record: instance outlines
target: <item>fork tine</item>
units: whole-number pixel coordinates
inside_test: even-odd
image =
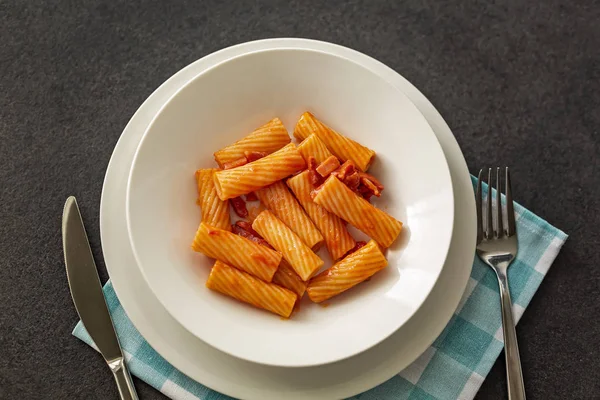
[[[483,169],[480,169],[478,176],[478,182],[476,192],[476,202],[477,224],[477,243],[479,244],[483,239],[483,232],[482,209],[482,177]]]
[[[512,192],[511,185],[509,168],[506,166],[506,174],[505,183],[506,193],[505,198],[506,196],[507,214],[507,236],[513,236],[516,232],[516,227],[514,210],[513,205]]]
[[[488,178],[487,182],[488,182],[487,205],[487,223],[486,238],[490,239],[494,236],[493,222],[492,199],[492,168],[488,168]]]
[[[497,216],[496,233],[496,237],[500,238],[504,235],[503,222],[502,210],[501,197],[501,190],[500,171],[500,167],[497,167],[496,174],[496,200]]]

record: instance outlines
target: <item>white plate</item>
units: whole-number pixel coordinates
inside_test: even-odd
[[[444,153],[425,118],[403,93],[376,73],[348,59],[324,51],[282,48],[250,52],[230,59],[199,74],[183,87],[166,103],[147,129],[136,152],[129,180],[127,204],[128,227],[137,264],[157,298],[178,322],[196,336],[220,350],[248,361],[274,366],[305,367],[330,363],[358,354],[385,339],[409,319],[429,294],[443,267],[451,239],[454,211],[451,179]],[[196,203],[197,191],[192,175],[198,168],[216,166],[212,154],[275,116],[280,117],[291,132],[301,112],[311,110],[333,128],[378,152],[370,171],[386,186],[385,194],[374,203],[404,223],[403,234],[387,252],[388,267],[370,281],[329,301],[327,309],[306,300],[299,311],[288,321],[210,291],[204,286],[214,260],[191,251],[190,244],[198,227],[199,209]]]
[[[273,39],[247,43],[221,50],[195,62],[169,79],[146,100],[127,125],[115,149],[106,174],[102,196],[100,221],[104,256],[114,288],[129,318],[151,346],[176,368],[204,385],[230,396],[247,399],[336,399],[348,397],[369,389],[389,379],[413,362],[437,337],[450,319],[459,302],[469,277],[474,256],[475,238],[475,214],[474,199],[470,178],[464,158],[450,130],[441,116],[424,96],[399,74],[373,59],[355,51],[328,43],[298,39]],[[125,220],[125,197],[127,178],[122,172],[130,169],[134,154],[144,131],[154,116],[168,98],[190,79],[201,71],[229,58],[251,51],[278,47],[325,49],[351,59],[383,74],[409,97],[428,120],[445,152],[453,180],[455,199],[455,222],[451,246],[442,273],[430,295],[419,310],[405,325],[380,344],[357,356],[338,363],[317,367],[295,369],[262,366],[237,359],[221,352],[196,338],[174,320],[153,295],[136,265],[127,237],[127,228]]]

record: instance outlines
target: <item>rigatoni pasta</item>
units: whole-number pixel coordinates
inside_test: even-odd
[[[374,151],[342,135],[328,127],[316,118],[309,112],[305,112],[298,121],[294,131],[294,136],[299,140],[303,140],[314,133],[327,147],[331,152],[343,162],[349,160],[353,161],[360,170],[365,171],[369,168],[376,154]]]
[[[306,289],[307,283],[302,280],[285,259],[282,259],[281,263],[277,271],[273,277],[272,283],[276,284],[290,290],[294,292],[298,295],[298,299],[302,298],[304,294]]]
[[[308,157],[310,156],[314,157],[317,163],[319,164],[325,160],[332,155],[332,154],[324,143],[315,134],[311,134],[303,140],[298,146],[298,150],[308,163]]]
[[[273,276],[278,268],[282,258],[281,254],[266,247],[253,242],[236,234],[201,223],[198,229],[192,245],[193,250],[199,252],[242,270],[259,278],[266,282],[271,282]]]
[[[385,248],[389,247],[397,238],[402,228],[402,223],[383,211],[374,207],[374,206],[351,190],[335,176],[330,176],[321,187],[316,190],[313,197],[313,201],[344,220],[348,222],[375,240]]]
[[[191,245],[194,250],[216,259],[206,283],[207,288],[287,318],[306,292],[313,302],[319,303],[339,294],[366,280],[387,265],[383,250],[391,245],[401,232],[403,224],[368,202],[372,196],[381,197],[384,186],[377,178],[366,172],[375,157],[375,152],[329,128],[307,111],[302,115],[295,128],[294,135],[301,143],[297,146],[293,144],[281,120],[275,118],[238,141],[215,152],[214,157],[219,167],[196,170],[198,202],[202,210],[202,220]],[[314,252],[324,243],[335,264],[319,274],[325,262]],[[348,230],[348,222],[370,236],[373,240],[356,242]],[[235,223],[231,226],[230,205],[235,214]]]
[[[325,243],[329,253],[334,261],[339,259],[355,246],[355,241],[348,231],[344,222],[337,216],[329,212],[324,208],[313,201],[311,197],[311,192],[313,189],[309,175],[309,171],[305,171],[297,175],[288,179],[287,184],[311,219],[316,225],[325,239]]]
[[[293,232],[297,234],[308,247],[315,249],[319,247],[323,242],[323,237],[320,232],[311,220],[283,182],[279,181],[255,192],[258,198],[261,202],[266,207],[290,228]]]
[[[268,209],[257,216],[251,227],[256,231],[272,246],[282,254],[284,259],[286,260],[303,281],[306,281],[323,266],[324,261],[318,256],[307,246],[302,241],[296,234],[272,213]]]
[[[351,288],[364,281],[382,269],[387,266],[387,261],[376,242],[372,240],[369,243],[335,264],[329,269],[311,279],[306,290],[309,297],[313,302],[319,303],[339,294]]]
[[[225,264],[220,261],[216,261],[211,271],[208,279],[206,283],[206,287],[244,302],[277,314],[283,317],[288,318],[292,312],[297,296],[294,292],[274,284],[267,283],[260,280],[249,274]]]
[[[281,149],[265,157],[239,167],[231,169],[218,171],[214,174],[214,180],[217,192],[220,198],[224,200],[232,198],[249,193],[278,181],[288,176],[301,170],[305,167],[306,163],[294,144],[290,143]]]
[[[278,150],[291,142],[291,140],[285,127],[279,118],[275,118],[264,125],[258,128],[242,139],[214,153],[214,157],[219,166],[223,168],[226,163],[230,163],[245,157],[245,152],[262,152],[270,154]]]
[[[217,194],[213,179],[214,174],[218,169],[203,169],[197,170],[195,174],[197,182],[198,196],[198,203],[201,208],[201,220],[208,225],[225,230],[231,230],[230,221],[229,201],[220,199]]]

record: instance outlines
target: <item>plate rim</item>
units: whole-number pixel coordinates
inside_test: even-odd
[[[443,270],[450,248],[455,219],[454,190],[447,158],[435,133],[424,116],[405,93],[380,74],[361,63],[331,51],[308,48],[294,48],[283,46],[251,50],[226,59],[198,72],[183,85],[176,90],[155,114],[144,131],[134,155],[128,175],[125,207],[128,237],[138,269],[156,298],[178,323],[196,337],[223,352],[235,357],[260,364],[279,367],[312,367],[341,361],[365,351],[380,343],[402,327],[421,307],[433,289]],[[142,267],[139,251],[139,239],[136,244],[132,231],[131,206],[131,196],[132,180],[139,171],[136,164],[144,144],[157,121],[174,100],[205,75],[222,66],[250,56],[284,50],[310,52],[334,57],[351,63],[373,75],[390,86],[410,110],[406,111],[424,128],[418,131],[419,137],[426,135],[428,140],[427,147],[433,153],[439,164],[440,182],[448,196],[444,200],[444,205],[448,208],[448,212],[443,214],[443,220],[438,222],[439,230],[444,229],[443,240],[436,242],[436,249],[440,249],[436,269],[430,272],[436,276],[425,284],[429,285],[423,291],[424,295],[404,317],[389,325],[384,332],[377,335],[365,345],[362,340],[352,347],[348,347],[349,351],[342,353],[315,352],[309,360],[304,357],[289,357],[283,360],[277,357],[275,351],[264,356],[252,351],[240,353],[239,349],[229,347],[217,339],[219,335],[211,334],[211,329],[203,328],[202,332],[178,311],[178,307],[162,294],[166,289]]]
[[[356,51],[330,43],[306,39],[288,38],[279,38],[242,43],[211,54],[189,65],[170,78],[151,94],[136,112],[125,128],[111,157],[105,177],[101,201],[100,223],[102,243],[108,243],[108,226],[110,222],[107,206],[112,197],[109,189],[110,181],[116,181],[120,178],[114,172],[117,156],[132,146],[126,142],[125,133],[134,129],[134,122],[145,117],[151,102],[156,100],[161,91],[166,91],[168,86],[186,83],[185,73],[194,68],[202,68],[202,64],[208,62],[207,58],[221,56],[253,46],[285,45],[296,46],[326,46],[355,57],[360,58],[374,67],[386,69],[395,79],[404,92],[411,92],[410,99],[420,109],[426,109],[430,113],[439,129],[443,130],[444,145],[440,143],[445,150],[451,153],[457,163],[455,172],[452,167],[453,189],[460,185],[464,191],[471,185],[470,178],[465,160],[456,140],[440,114],[418,89],[396,72],[372,58]],[[445,312],[436,319],[420,320],[421,325],[428,324],[428,332],[433,332],[429,339],[417,338],[419,349],[408,355],[403,354],[386,360],[390,365],[376,365],[355,381],[316,390],[318,398],[335,398],[351,396],[371,388],[389,379],[415,360],[433,341],[441,332],[448,322],[457,306],[467,284],[472,265],[470,261],[474,255],[475,238],[474,215],[474,199],[468,195],[461,206],[469,215],[464,216],[471,220],[470,225],[465,222],[460,224],[465,230],[462,235],[453,235],[453,240],[461,241],[461,246],[470,250],[457,255],[460,259],[461,275],[455,272],[447,284],[455,286],[454,299],[444,299],[441,305]],[[148,327],[148,320],[133,299],[121,285],[126,283],[113,279],[118,275],[117,256],[114,265],[108,260],[113,258],[110,251],[103,246],[103,252],[109,274],[113,280],[113,286],[133,324],[138,330],[147,332],[144,336],[150,345],[156,349],[160,349],[160,354],[175,367],[205,385],[228,395],[246,398],[277,398],[284,393],[289,398],[304,398],[308,393],[290,393],[291,388],[278,392],[276,390],[257,392],[255,387],[241,387],[235,384],[218,382],[220,378],[201,376],[197,372],[198,367],[179,358],[183,354],[178,354],[170,349],[167,342],[161,342],[160,334]],[[374,353],[373,349],[365,353]],[[341,364],[350,364],[349,360]],[[434,127],[439,140],[440,136]],[[459,203],[455,201],[455,209]]]

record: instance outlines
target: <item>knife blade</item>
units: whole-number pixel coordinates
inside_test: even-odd
[[[106,304],[96,266],[82,219],[75,197],[71,196],[66,201],[63,212],[62,221],[62,228],[63,248],[68,281],[73,301],[80,319],[113,373],[118,386],[121,399],[138,399],[137,395],[127,368],[123,354]]]

